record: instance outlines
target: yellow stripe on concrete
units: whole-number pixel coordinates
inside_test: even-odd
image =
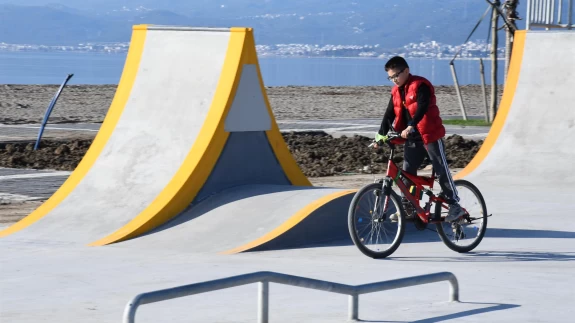
[[[346,191],[337,192],[323,197],[309,204],[295,214],[285,222],[260,238],[246,244],[230,250],[222,252],[222,254],[233,254],[247,251],[277,238],[293,228],[309,216],[318,209],[336,199],[350,194],[354,194],[357,190],[344,190]]]
[[[118,122],[130,95],[134,83],[137,75],[143,51],[146,37],[146,32],[145,25],[135,26],[132,36],[131,42],[121,78],[111,105],[101,127],[89,149],[74,171],[57,191],[44,203],[28,216],[6,229],[0,232],[0,237],[6,236],[21,230],[33,224],[45,216],[62,202],[75,188],[79,184],[89,171],[101,153],[112,134]]]
[[[224,129],[226,116],[232,104],[241,77],[242,67],[250,56],[250,49],[246,43],[246,39],[251,33],[251,29],[243,28],[232,28],[228,47],[221,75],[209,112],[193,146],[178,171],[166,187],[148,207],[124,226],[108,236],[89,244],[93,246],[100,246],[133,238],[145,233],[167,222],[183,211],[194,199],[206,181],[215,165],[224,147],[229,135]]]
[[[513,49],[508,74],[507,81],[505,85],[504,92],[496,117],[486,138],[480,149],[468,165],[454,176],[454,179],[460,179],[468,175],[476,169],[484,160],[494,146],[504,126],[512,104],[518,82],[524,53],[526,34],[525,30],[515,32]]]

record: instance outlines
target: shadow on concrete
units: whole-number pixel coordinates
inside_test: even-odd
[[[520,307],[520,305],[510,304],[486,303],[460,302],[462,304],[490,305],[493,305],[488,307],[477,309],[467,310],[456,313],[449,314],[413,321],[408,321],[414,323],[426,323],[441,322],[449,320],[481,314],[491,312],[511,309],[515,308]],[[385,323],[390,322],[408,322],[406,321],[393,321],[371,320],[360,320],[358,321],[363,322]]]
[[[393,255],[387,258],[388,260],[407,261],[443,262],[521,262],[544,261],[556,261],[560,262],[567,261],[575,261],[575,252],[558,253],[554,252],[528,252],[506,251],[486,251],[482,252],[472,252],[456,257],[394,257]]]
[[[488,226],[485,237],[502,238],[536,238],[559,239],[575,239],[575,232],[567,231],[536,230],[522,229],[513,229],[491,228]]]
[[[488,228],[490,227],[488,225],[484,239],[493,238],[505,238],[528,239],[575,239],[575,232],[567,231],[540,230],[518,229]],[[416,243],[440,241],[434,225],[430,225],[425,231],[418,231],[412,228],[408,224],[403,242],[410,243]]]
[[[202,201],[192,203],[183,211],[178,215],[162,225],[139,236],[142,237],[155,234],[159,232],[164,231],[193,220],[203,215],[208,214],[212,211],[227,204],[237,202],[241,200],[253,198],[258,196],[267,195],[280,192],[290,191],[313,190],[322,188],[310,187],[305,187],[282,185],[247,185],[235,187],[224,190],[218,194],[214,194]]]
[[[510,304],[499,304],[479,303],[461,302],[464,303],[471,304],[475,304],[494,305],[489,307],[477,309],[463,311],[458,313],[449,314],[420,320],[414,321],[412,323],[426,323],[439,322],[469,316],[491,312],[505,310],[520,307],[520,305]]]
[[[518,229],[510,229],[488,228],[484,239],[495,238],[533,239],[575,239],[575,232],[563,231],[538,230]],[[408,222],[402,244],[437,242],[441,242],[434,225],[427,226],[429,228],[422,231],[416,230],[411,223]],[[296,248],[278,248],[278,250],[285,249],[303,249],[310,248],[353,246],[353,243],[348,236],[345,239],[324,243],[300,246]],[[564,257],[556,254],[555,258],[548,256],[545,260],[565,258],[570,258],[571,256]],[[477,255],[479,254],[471,252],[466,255]],[[469,257],[464,257],[465,261],[469,261]],[[482,248],[480,243],[478,248]],[[534,255],[533,258],[540,257]],[[525,258],[525,255],[520,258]]]
[[[412,258],[412,261],[435,261],[432,259],[439,259],[436,261],[492,261],[496,262],[503,261],[566,261],[575,260],[575,253],[571,254],[536,252],[489,252],[478,253],[472,251],[459,257],[425,258]],[[565,231],[536,230],[516,229],[508,229],[488,228],[483,241],[490,238],[536,239],[575,239],[575,232]],[[435,225],[431,225],[426,229],[422,231],[416,230],[412,223],[408,223],[405,232],[403,239],[402,244],[422,243],[431,242],[442,242],[435,230]],[[316,248],[333,247],[344,247],[353,246],[353,243],[348,235],[342,239],[335,239],[329,242],[308,244],[304,243],[289,247],[272,248],[263,250],[255,249],[250,251],[263,251]],[[393,255],[385,259],[409,260],[395,258]],[[476,250],[482,248],[480,243]]]

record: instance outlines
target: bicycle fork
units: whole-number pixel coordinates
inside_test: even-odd
[[[392,179],[388,177],[386,177],[383,182],[382,189],[382,193],[381,195],[376,197],[376,201],[374,209],[374,214],[377,214],[378,208],[380,204],[379,198],[384,196],[384,202],[382,215],[386,213],[389,203],[390,196],[393,183]]]

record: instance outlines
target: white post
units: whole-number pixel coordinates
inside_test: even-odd
[[[568,17],[568,24],[567,29],[570,30],[572,29],[573,25],[573,9],[574,11],[573,4],[574,0],[569,0]]]
[[[490,118],[489,109],[487,101],[486,87],[484,70],[484,66],[482,58],[480,58],[480,70],[481,82],[483,97],[484,101],[485,115],[485,121],[488,122],[493,121]]]
[[[358,321],[358,314],[359,304],[358,306],[359,297],[356,293],[355,295],[349,295],[349,311],[348,309],[349,316],[349,320],[356,321]]]
[[[259,288],[258,297],[258,323],[268,323],[269,319],[269,282],[265,281],[258,283],[258,290]]]
[[[460,87],[458,81],[457,76],[453,62],[454,61],[451,61],[450,66],[452,74],[454,81],[454,83],[458,97],[461,110],[463,118],[463,120],[467,120],[467,116],[462,97],[460,90]]]
[[[526,19],[526,30],[530,30],[531,10],[532,11],[533,0],[528,0],[527,6]]]

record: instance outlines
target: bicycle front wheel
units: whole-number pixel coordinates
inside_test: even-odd
[[[367,256],[374,258],[384,258],[390,255],[398,248],[402,241],[405,229],[404,224],[405,214],[400,199],[393,190],[388,197],[387,207],[384,211],[386,197],[382,192],[382,184],[378,183],[374,183],[366,186],[359,190],[354,197],[351,203],[348,215],[348,226],[352,240],[359,250]],[[399,211],[399,216],[393,220],[389,217]]]
[[[468,252],[477,247],[485,235],[487,224],[487,211],[484,199],[477,187],[471,183],[465,180],[455,180],[454,183],[460,199],[459,204],[467,213],[458,220],[451,222],[440,222],[436,224],[437,231],[441,239],[447,247],[457,252],[462,253]],[[436,203],[435,208],[435,214],[445,216],[448,210],[446,204]]]

